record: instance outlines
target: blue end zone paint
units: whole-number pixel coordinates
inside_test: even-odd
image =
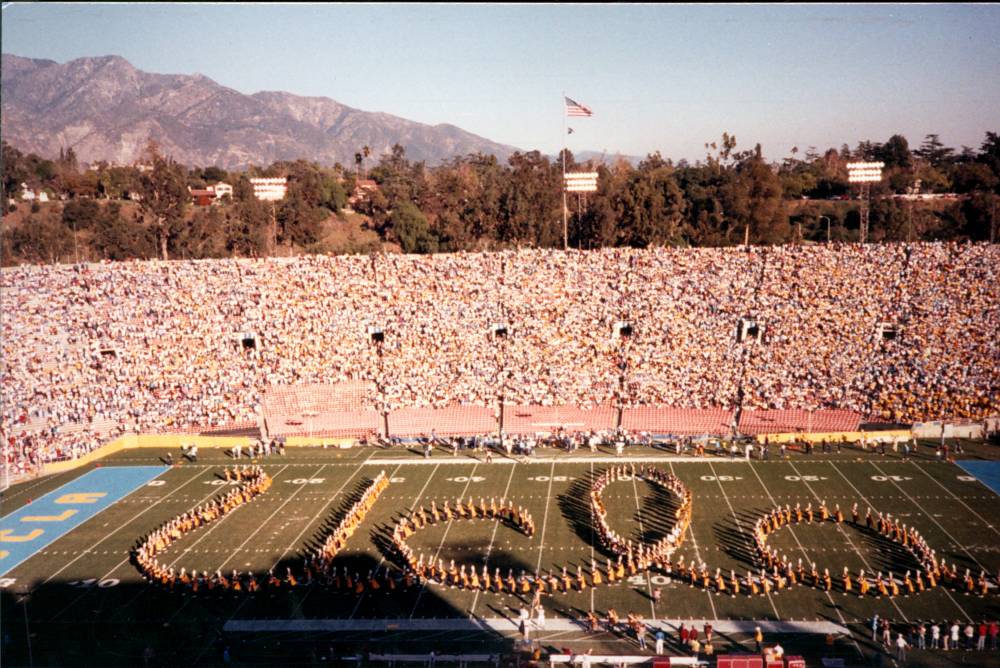
[[[988,487],[996,494],[1000,497],[1000,462],[994,461],[980,461],[969,460],[967,461],[956,461],[956,464],[979,481]]]
[[[132,467],[109,467],[94,469],[10,514],[0,518],[0,573],[5,574],[27,559],[76,527],[163,473],[163,466],[136,466]]]

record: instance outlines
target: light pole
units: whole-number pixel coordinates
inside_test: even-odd
[[[830,224],[831,222],[829,217],[824,215],[820,215],[818,219],[820,221],[826,220],[827,226],[827,240],[828,246],[831,242],[831,229]]]
[[[882,177],[883,162],[858,162],[847,164],[849,183],[861,183],[860,236],[860,243],[866,243],[868,239],[869,223],[869,210],[868,205],[870,197],[870,184],[880,182]]]

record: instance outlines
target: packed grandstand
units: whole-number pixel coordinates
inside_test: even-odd
[[[16,267],[2,270],[2,432],[8,466],[17,473],[47,461],[77,456],[120,433],[255,427],[263,392],[271,386],[364,382],[360,405],[385,410],[425,407],[519,405],[633,408],[651,406],[698,409],[842,409],[875,419],[904,422],[982,417],[1000,412],[1000,247],[986,244],[920,243],[910,244],[575,251],[523,250],[492,253],[277,258]],[[629,323],[631,336],[614,336],[618,323]],[[385,342],[374,346],[371,331],[382,330]]]

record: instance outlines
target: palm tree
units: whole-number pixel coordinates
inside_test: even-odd
[[[365,145],[362,150],[363,156],[365,160],[371,155],[371,150],[369,146]],[[366,164],[364,166],[364,179],[367,179]]]

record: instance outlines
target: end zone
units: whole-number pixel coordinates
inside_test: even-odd
[[[1000,462],[994,461],[960,460],[955,462],[957,465],[981,483],[989,488],[1000,497]]]
[[[6,574],[29,558],[78,526],[163,473],[163,466],[129,466],[125,467],[109,467],[94,469],[10,514],[0,518],[0,574]]]

